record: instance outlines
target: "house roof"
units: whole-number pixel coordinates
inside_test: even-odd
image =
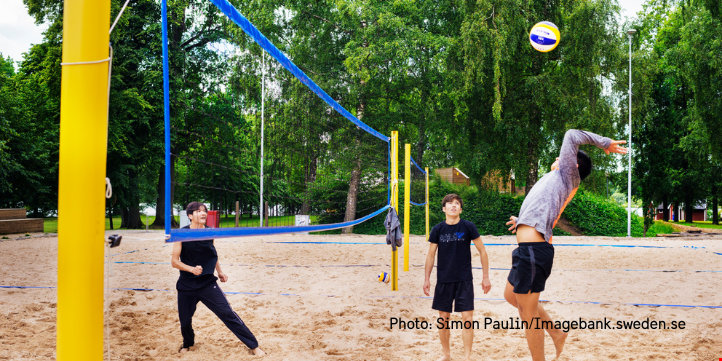
[[[468,179],[469,177],[465,174],[459,169],[455,167],[453,168],[456,170],[462,175],[466,178]]]

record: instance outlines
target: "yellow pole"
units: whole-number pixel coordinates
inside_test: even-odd
[[[398,131],[392,131],[391,140],[391,182],[392,186],[391,205],[398,213]],[[398,250],[392,251],[391,274],[391,281],[392,291],[398,291]]]
[[[426,239],[428,243],[429,237],[429,168],[425,167],[426,176],[425,177],[426,184],[425,191],[425,197],[426,201],[425,206],[425,211],[426,233]]]
[[[108,61],[103,61],[91,64],[72,64],[80,62],[92,62],[108,59],[109,52],[110,0],[66,0],[64,4],[61,89],[60,124],[58,220],[57,337],[57,360],[103,360],[104,262],[105,200],[104,195],[106,168],[108,121]]]
[[[409,271],[409,242],[410,206],[410,191],[411,179],[410,175],[411,171],[410,156],[411,147],[410,144],[405,144],[405,184],[404,207],[404,270],[405,272]]]

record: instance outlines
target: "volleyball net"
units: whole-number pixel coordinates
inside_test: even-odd
[[[428,199],[427,200],[428,175],[426,171],[419,166],[412,156],[408,156],[411,162],[410,173],[410,204],[414,206],[426,206]]]
[[[258,235],[327,231],[351,227],[374,217],[390,207],[390,139],[360,120],[334,99],[348,98],[348,89],[342,84],[326,83],[328,93],[309,77],[226,0],[209,0],[203,9],[190,7],[185,12],[189,18],[202,10],[206,19],[210,2],[218,8],[211,13],[221,23],[230,21],[244,32],[230,32],[205,45],[189,49],[182,46],[188,39],[168,39],[169,24],[167,3],[162,0],[165,125],[165,232],[169,242]],[[209,211],[206,223],[210,228],[198,230],[179,229],[172,223],[175,213],[181,226],[188,222],[183,210],[192,201],[204,202]],[[305,70],[314,64],[303,64]]]

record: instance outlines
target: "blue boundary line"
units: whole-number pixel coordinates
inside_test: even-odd
[[[554,272],[596,272],[600,271],[611,272],[621,271],[626,272],[651,272],[674,273],[681,273],[685,272],[694,273],[722,273],[722,270],[652,270],[630,269],[555,269]],[[230,266],[249,267],[254,266],[263,267],[286,268],[312,268],[316,267],[323,268],[352,268],[375,267],[387,267],[390,265],[380,264],[373,265],[369,264],[363,265],[259,265],[243,264],[223,263],[222,266]],[[170,262],[131,261],[112,261],[116,264],[141,264],[164,265],[170,265]],[[509,268],[502,268],[492,267],[489,269],[499,271],[509,271]],[[482,269],[482,267],[472,267],[472,269]]]
[[[560,246],[581,247],[607,247],[630,248],[655,248],[659,249],[676,248],[689,248],[687,247],[675,247],[657,246],[635,245],[620,245],[598,244],[553,244],[554,247]],[[336,241],[332,242],[312,241],[277,241],[275,242],[265,242],[268,243],[303,244],[362,244],[385,245],[387,244],[383,242],[342,242]],[[517,246],[517,243],[484,243],[485,246]],[[694,249],[699,249],[704,247],[697,247]]]
[[[670,307],[693,308],[722,309],[722,306],[696,305],[661,304],[639,303],[619,303],[592,301],[577,301],[555,300],[538,300],[542,302],[573,303],[582,304],[609,305],[627,305],[645,307]],[[122,290],[148,292],[171,292],[172,290],[165,289],[137,288],[108,288],[111,290]],[[58,287],[48,286],[12,286],[0,285],[0,288],[13,289],[55,289]],[[273,295],[260,292],[224,291],[223,294],[234,295],[256,295],[273,296]],[[365,296],[368,298],[408,298],[431,299],[433,297],[417,296],[372,296]],[[494,301],[506,301],[502,298],[474,298],[475,300]],[[305,297],[310,295],[283,293],[277,295],[286,296],[290,296]],[[341,297],[336,295],[316,295],[322,297]]]

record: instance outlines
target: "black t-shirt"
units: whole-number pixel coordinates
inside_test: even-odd
[[[476,227],[472,222],[466,220],[460,219],[458,223],[454,225],[449,225],[445,222],[442,222],[433,227],[430,234],[429,242],[438,244],[437,283],[443,283],[468,281],[473,280],[471,260],[471,242],[480,236]]]
[[[208,284],[217,280],[214,274],[215,267],[218,260],[217,252],[215,248],[212,240],[202,240],[200,241],[183,242],[180,257],[180,261],[185,264],[192,267],[199,265],[203,268],[202,273],[197,276],[190,272],[180,270],[180,276],[177,283],[177,290],[190,291],[200,289]],[[186,225],[185,230],[191,227]]]

